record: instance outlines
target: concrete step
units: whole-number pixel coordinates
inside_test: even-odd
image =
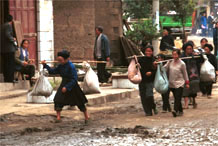
[[[9,91],[20,89],[29,89],[30,87],[29,81],[20,81],[17,83],[0,83],[0,92]]]
[[[137,89],[122,89],[112,88],[111,86],[109,87],[103,87],[101,88],[102,92],[103,93],[98,94],[94,94],[86,95],[87,98],[89,102],[88,101],[88,105],[95,105],[102,104],[106,103],[111,102],[122,100],[126,98],[131,98],[138,97],[139,95],[139,93]]]
[[[29,90],[20,89],[16,89],[18,90],[8,91],[0,91],[0,100],[11,98],[15,98],[21,96],[27,95],[28,91]]]

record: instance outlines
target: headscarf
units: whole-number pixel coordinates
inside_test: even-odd
[[[57,56],[60,56],[64,58],[65,59],[69,58],[70,56],[70,52],[66,51],[68,50],[63,50],[59,52],[58,52]]]

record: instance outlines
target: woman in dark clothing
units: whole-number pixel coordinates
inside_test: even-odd
[[[211,51],[213,51],[213,46],[210,44],[206,44],[204,47],[205,52],[208,59],[210,63],[214,66],[215,70],[216,72],[217,70],[217,61],[215,55],[211,54]],[[206,97],[211,98],[212,92],[212,90],[213,82],[202,82],[203,86],[202,85],[203,92],[208,96]]]
[[[183,93],[183,95],[185,102],[184,108],[187,109],[188,107],[188,101],[189,99],[193,101],[193,108],[196,108],[197,106],[197,104],[195,98],[197,97],[197,93],[200,89],[199,90],[200,74],[200,67],[202,62],[203,64],[203,59],[202,55],[200,55],[199,58],[194,58],[182,60],[185,62],[188,75],[188,76],[190,83],[190,87],[188,88],[184,88]],[[183,45],[183,49],[184,51],[181,57],[190,57],[199,56],[194,54],[193,44],[189,42]]]
[[[60,74],[61,78],[62,76],[62,81],[60,86],[58,89],[54,99],[54,105],[55,103],[54,109],[56,110],[57,114],[57,120],[60,121],[61,119],[61,114],[62,108],[66,105],[75,106],[75,105],[84,113],[85,121],[86,124],[89,118],[85,104],[88,102],[86,97],[85,95],[79,86],[77,82],[77,72],[75,67],[73,63],[69,61],[70,52],[64,50],[60,52],[58,52],[58,62],[61,64],[54,68],[50,68],[46,63],[46,61],[42,61],[42,63],[44,66],[49,72],[49,74]]]
[[[139,90],[142,104],[144,111],[147,117],[148,116],[152,116],[152,110],[154,110],[154,114],[157,114],[156,106],[154,101],[153,90],[153,84],[155,76],[156,71],[156,67],[153,64],[153,63],[155,60],[153,56],[153,48],[152,46],[148,46],[143,50],[142,50],[145,55],[145,57],[139,59],[139,63],[141,66],[141,67],[140,71],[142,76],[142,80],[140,84],[139,85]]]

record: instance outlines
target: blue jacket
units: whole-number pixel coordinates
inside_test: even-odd
[[[24,61],[28,61],[29,59],[29,53],[27,49],[25,49],[26,58],[25,56],[24,58],[23,51],[24,49],[21,47],[19,48],[18,49],[15,53],[15,60],[16,68],[15,66],[16,71],[20,71],[22,69],[23,63]]]
[[[109,41],[106,35],[102,34],[101,39],[101,51],[102,59],[106,61],[106,58],[109,57],[110,57],[110,46]],[[96,46],[98,37],[96,37],[94,49],[94,58],[97,59],[96,54]]]
[[[202,16],[201,19],[201,24],[206,27],[207,27],[207,18],[204,16]]]
[[[68,91],[71,91],[74,86],[76,85],[78,77],[77,76],[77,72],[75,67],[73,63],[69,61],[67,63],[63,65],[61,64],[54,68],[50,68],[48,65],[44,65],[44,69],[45,67],[49,72],[49,74],[59,74],[62,78],[63,79],[67,79],[68,81],[64,87],[66,87]]]

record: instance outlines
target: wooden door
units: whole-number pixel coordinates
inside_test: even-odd
[[[24,39],[28,39],[30,42],[29,52],[30,54],[30,59],[34,59],[37,60],[37,31],[36,27],[37,23],[36,18],[36,0],[9,0],[9,12],[14,18],[14,20],[19,21],[20,21],[23,29]]]

